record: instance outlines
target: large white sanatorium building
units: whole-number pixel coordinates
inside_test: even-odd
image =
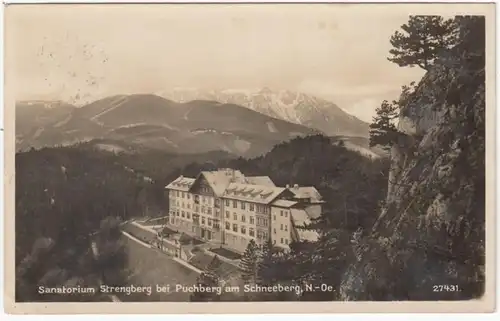
[[[196,178],[192,178],[180,176],[167,186],[169,201],[169,225],[176,229],[242,253],[246,248],[249,241],[253,238],[260,246],[270,239],[274,245],[288,249],[291,241],[302,240],[316,241],[318,235],[314,232],[296,228],[310,222],[310,218],[320,217],[322,200],[320,195],[314,187],[304,187],[296,185],[283,187],[277,187],[268,176],[245,176],[239,170],[229,169],[221,169],[216,171],[203,171]]]

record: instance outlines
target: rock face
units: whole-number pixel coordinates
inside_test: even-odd
[[[407,97],[402,97],[403,102],[398,130],[405,134],[399,142],[392,147],[387,199],[370,235],[353,240],[355,253],[358,261],[350,266],[346,272],[340,289],[342,300],[448,300],[467,299],[480,297],[484,290],[485,152],[485,122],[484,20],[480,18],[467,18],[457,20],[460,24],[460,40],[447,57],[443,57],[422,79]]]

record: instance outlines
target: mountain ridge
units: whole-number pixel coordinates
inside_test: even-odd
[[[340,135],[369,137],[369,124],[346,112],[334,103],[316,96],[289,90],[274,90],[267,87],[259,89],[235,89],[213,90],[201,90],[194,88],[175,88],[171,90],[159,91],[157,95],[179,102],[183,102],[202,99],[218,101],[222,103],[233,103],[275,118],[317,129],[329,135]]]
[[[54,118],[41,122],[35,122],[29,126],[22,124],[23,121],[30,123],[31,119],[24,117],[17,118],[19,125],[16,134],[17,150],[21,149],[67,145],[94,139],[116,139],[140,144],[150,147],[180,152],[191,153],[221,150],[242,156],[255,156],[267,151],[277,143],[296,137],[320,133],[318,130],[276,119],[241,106],[210,101],[196,100],[184,103],[178,103],[153,94],[137,94],[133,95],[117,95],[100,99],[81,107],[65,107],[62,114],[58,108],[42,109]],[[16,112],[23,109],[16,108]]]

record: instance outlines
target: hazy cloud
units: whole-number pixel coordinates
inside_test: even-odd
[[[403,23],[407,21],[408,11],[403,5],[400,10],[387,10],[380,6],[360,5],[319,5],[240,5],[236,6],[214,5],[147,5],[143,6],[83,5],[44,5],[42,10],[36,6],[11,6],[6,10],[8,35],[7,49],[15,53],[15,69],[18,99],[42,98],[47,99],[96,99],[107,95],[143,92],[158,92],[174,87],[224,88],[248,88],[265,87],[305,91],[333,101],[346,110],[364,119],[371,115],[379,99],[394,99],[383,95],[396,95],[401,86],[419,78],[423,72],[417,69],[397,67],[386,59],[390,46],[389,37]],[[365,113],[364,108],[372,110]]]

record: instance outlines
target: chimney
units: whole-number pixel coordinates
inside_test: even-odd
[[[288,189],[290,188],[290,185],[288,184],[287,183],[285,187]]]
[[[294,189],[298,189],[299,187],[299,185],[298,184],[294,184]]]

